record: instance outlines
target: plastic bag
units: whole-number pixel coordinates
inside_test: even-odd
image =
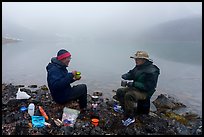
[[[68,126],[73,127],[75,123],[79,113],[81,112],[78,110],[65,107],[64,106],[62,118],[62,123],[63,121],[64,126]]]
[[[21,88],[18,88],[18,92],[16,94],[16,99],[28,99],[32,96],[29,95],[25,92],[21,92],[20,89]]]

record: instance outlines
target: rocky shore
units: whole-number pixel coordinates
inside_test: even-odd
[[[79,107],[77,101],[70,102],[64,105],[57,104],[53,101],[48,88],[44,85],[40,86],[34,85],[27,86],[22,85],[2,84],[2,135],[202,135],[202,118],[195,114],[187,110],[185,105],[181,103],[177,100],[167,95],[161,94],[152,102],[151,110],[149,115],[137,115],[135,118],[135,122],[126,127],[122,124],[123,114],[122,112],[116,112],[113,107],[116,102],[111,98],[103,98],[103,92],[94,92],[92,96],[88,94],[87,101],[88,99],[88,106],[86,112],[83,116],[79,114],[75,122],[73,127],[62,124],[55,123],[57,119],[62,120],[63,111],[64,107],[79,110]],[[31,117],[28,113],[28,111],[22,111],[21,108],[23,107],[27,108],[30,103],[35,103],[35,116],[42,116],[37,106],[42,106],[49,118],[46,122],[48,125],[45,124],[43,127],[34,127],[31,120]],[[31,96],[29,99],[16,99],[16,94],[19,88],[24,92]],[[97,116],[99,120],[98,125],[95,126],[91,121],[92,118]],[[97,105],[93,112],[93,103],[97,103],[93,100],[93,96],[98,96]]]

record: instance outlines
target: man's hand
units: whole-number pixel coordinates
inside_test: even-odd
[[[75,69],[74,71],[72,71],[73,76],[75,76],[77,72]]]
[[[133,82],[128,82],[127,85],[129,87],[133,87]]]
[[[127,80],[127,74],[124,74],[120,77],[122,77],[122,79]]]
[[[72,71],[73,76],[74,75],[73,79],[76,80],[80,80],[81,78],[81,76],[76,76],[78,71],[74,70],[75,71]]]

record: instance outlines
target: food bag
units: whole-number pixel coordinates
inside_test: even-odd
[[[63,109],[62,121],[64,125],[64,126],[68,126],[73,127],[75,123],[79,113],[81,112],[78,110],[65,107]]]

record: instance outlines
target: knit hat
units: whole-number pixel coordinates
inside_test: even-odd
[[[71,57],[71,55],[67,50],[63,49],[62,49],[58,51],[57,55],[57,59],[60,60],[61,60],[67,57]]]

